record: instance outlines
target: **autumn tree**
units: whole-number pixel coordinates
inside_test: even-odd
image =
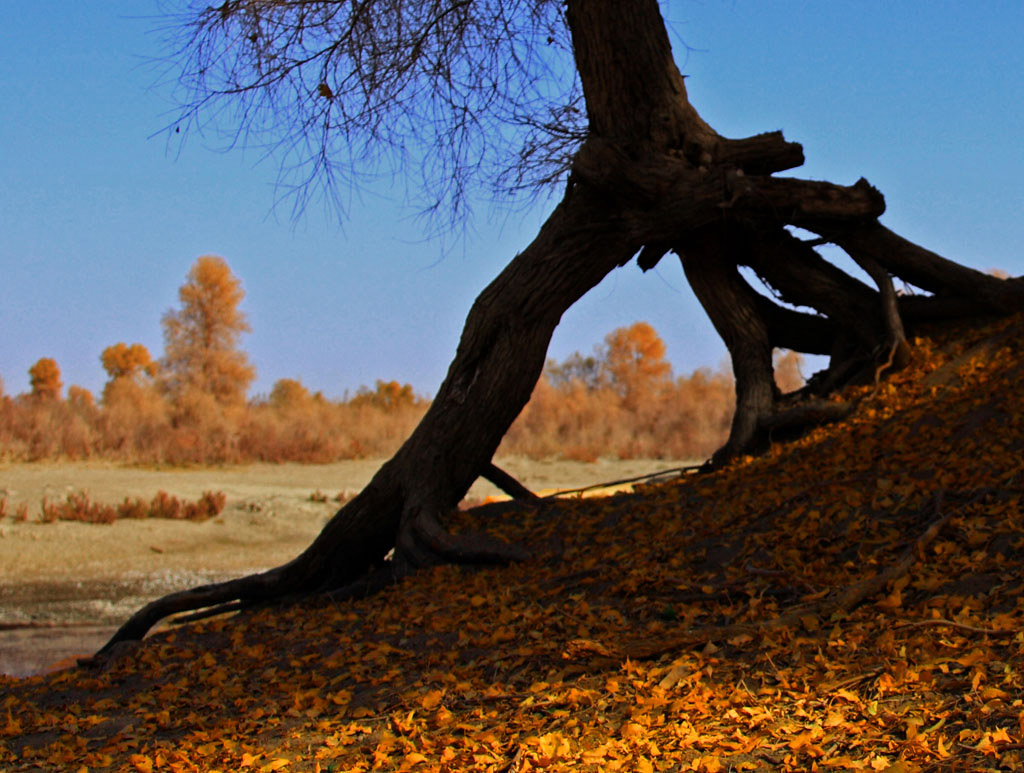
[[[95,399],[92,393],[86,388],[76,385],[72,385],[68,388],[67,397],[68,404],[81,412],[92,412],[96,407]]]
[[[605,353],[595,347],[596,351],[590,355],[584,355],[579,352],[574,352],[564,361],[560,363],[551,360],[546,363],[544,373],[552,385],[556,387],[563,387],[576,382],[581,383],[589,389],[596,389],[606,384],[607,374],[604,364]]]
[[[269,404],[280,412],[303,411],[312,401],[313,397],[306,387],[297,379],[283,378],[275,382],[268,397]]]
[[[563,186],[562,196],[532,243],[516,255],[474,302],[448,374],[419,426],[360,494],[338,512],[302,556],[267,573],[173,595],[138,612],[114,638],[136,638],[167,612],[239,600],[246,603],[348,585],[394,552],[386,571],[400,573],[441,562],[509,560],[519,553],[494,541],[450,535],[440,522],[480,474],[498,479],[491,457],[542,373],[548,342],[563,313],[611,271],[632,261],[647,271],[671,253],[678,256],[688,282],[729,350],[736,381],[736,406],[728,440],[713,463],[762,447],[778,429],[835,418],[849,408],[823,397],[846,384],[900,368],[911,355],[908,332],[923,321],[1018,311],[1024,301],[1024,279],[1001,280],[957,264],[905,239],[879,223],[885,198],[865,180],[846,185],[774,175],[803,164],[803,148],[777,131],[738,139],[722,137],[692,107],[656,0],[479,0],[255,3],[231,0],[213,6],[197,5],[178,47],[185,111],[176,129],[230,115],[236,139],[255,138],[284,150],[282,169],[295,171],[299,190],[330,190],[363,171],[376,172],[387,161],[421,170],[429,202],[455,210],[476,185],[494,181],[505,193],[546,184]],[[829,356],[828,369],[797,396],[781,396],[773,383],[772,352],[775,347]],[[828,262],[816,248],[828,242],[843,249],[870,277],[870,285]],[[746,265],[775,293],[760,294],[738,269]],[[927,292],[910,297],[896,294],[894,276]]]
[[[239,346],[241,334],[250,330],[245,314],[238,308],[245,295],[240,280],[233,275],[227,263],[219,256],[208,255],[198,258],[187,274],[186,282],[179,289],[180,309],[168,311],[163,318],[165,349],[161,365],[161,383],[173,402],[179,407],[197,399],[205,398],[222,407],[239,406],[244,403],[247,389],[255,377],[255,369]]]
[[[102,365],[110,380],[121,378],[127,378],[137,382],[147,377],[154,377],[158,371],[158,365],[152,358],[146,347],[138,343],[129,345],[120,342],[104,349],[100,357]]]
[[[616,329],[605,338],[606,352],[605,366],[610,375],[610,381],[623,398],[627,406],[634,407],[662,386],[670,385],[672,372],[671,365],[665,358],[666,348],[664,342],[649,323],[641,321],[628,326]]]
[[[103,392],[103,400],[105,404],[112,401],[116,393],[133,387],[139,389],[149,387],[159,370],[158,365],[152,358],[147,348],[139,343],[129,345],[120,342],[104,349],[100,357],[101,363],[108,376]]]
[[[53,358],[43,357],[30,367],[28,372],[30,377],[31,394],[39,399],[48,400],[60,400],[62,386],[60,369]]]
[[[412,407],[416,405],[418,400],[410,384],[401,384],[395,380],[389,381],[377,380],[374,389],[362,388],[352,400],[353,404],[366,404],[385,411],[395,411],[407,407]]]

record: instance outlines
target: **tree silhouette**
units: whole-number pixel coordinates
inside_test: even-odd
[[[285,149],[284,169],[295,171],[302,192],[390,160],[424,169],[425,189],[435,203],[462,201],[474,184],[492,179],[509,191],[533,183],[564,183],[564,194],[537,235],[476,298],[444,383],[415,431],[358,496],[342,508],[301,556],[270,572],[169,596],[137,612],[111,640],[137,638],[167,613],[238,600],[244,604],[346,586],[380,565],[387,577],[445,561],[480,562],[515,559],[521,552],[492,540],[447,534],[440,521],[480,475],[504,482],[490,459],[542,374],[549,340],[564,312],[615,268],[634,260],[647,271],[671,252],[678,255],[688,281],[729,350],[736,381],[736,408],[728,440],[712,461],[721,465],[737,454],[762,448],[779,430],[843,416],[850,408],[822,398],[842,385],[879,377],[912,357],[907,330],[924,321],[1019,310],[1024,300],[1024,279],[999,280],[950,261],[896,235],[878,222],[885,198],[864,179],[850,186],[773,175],[803,164],[803,148],[775,132],[738,139],[724,138],[702,119],[688,99],[684,78],[676,66],[657,0],[367,0],[357,3],[228,1],[196,11],[181,47],[181,82],[188,92],[183,123],[212,115],[235,120],[236,134]],[[828,370],[796,396],[780,396],[773,379],[772,352],[775,347],[830,356]],[[871,277],[872,287],[828,263],[815,248],[825,242],[840,246]],[[777,296],[760,295],[737,268],[750,267]],[[897,296],[894,275],[926,291],[927,295]],[[793,226],[815,234],[807,241],[792,234]]]
[[[60,369],[53,358],[43,357],[30,367],[28,372],[30,377],[31,394],[39,399],[48,400],[59,400],[62,386]]]
[[[180,309],[168,311],[163,318],[165,350],[161,365],[161,384],[174,404],[181,406],[199,397],[209,398],[221,406],[237,406],[244,403],[247,389],[255,377],[255,370],[239,347],[241,334],[250,330],[245,314],[238,308],[245,295],[241,283],[232,273],[227,263],[219,256],[207,255],[197,259],[179,290]]]

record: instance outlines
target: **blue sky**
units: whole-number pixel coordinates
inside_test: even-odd
[[[466,233],[439,243],[385,186],[354,194],[345,224],[313,206],[295,223],[287,206],[275,210],[275,162],[254,151],[219,152],[217,140],[192,137],[179,153],[160,132],[175,108],[147,60],[161,53],[155,2],[118,0],[101,3],[30,4],[6,16],[0,35],[0,370],[7,394],[28,390],[27,369],[42,355],[56,358],[66,381],[99,391],[105,378],[98,358],[103,348],[119,341],[144,343],[156,357],[162,351],[161,315],[177,303],[177,291],[194,259],[209,252],[224,256],[243,283],[252,331],[243,342],[260,374],[252,392],[267,392],[278,377],[296,378],[332,397],[382,378],[411,382],[420,393],[434,394],[453,355],[463,321],[474,297],[513,255],[529,242],[553,201],[511,213],[478,206]],[[757,0],[674,0],[663,5],[692,101],[705,118],[727,137],[778,129],[804,146],[807,164],[792,174],[848,184],[863,176],[885,193],[889,209],[882,220],[905,236],[967,265],[1024,273],[1024,13],[1018,0],[972,2]],[[645,276],[633,264],[617,271],[565,315],[549,353],[560,360],[575,350],[587,352],[612,329],[645,318],[662,334],[677,373],[722,363],[725,351],[684,282],[677,261],[669,259]]]

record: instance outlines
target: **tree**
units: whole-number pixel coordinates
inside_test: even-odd
[[[401,384],[394,380],[387,382],[377,379],[374,390],[362,387],[352,401],[355,404],[366,404],[385,411],[395,411],[407,407],[416,406],[417,398],[410,384]]]
[[[30,377],[31,395],[43,400],[59,400],[62,386],[60,369],[53,358],[44,357],[39,359],[28,371]]]
[[[594,354],[586,356],[576,351],[561,363],[551,360],[546,363],[544,373],[552,386],[560,389],[569,388],[575,383],[579,383],[592,390],[605,386],[607,378],[605,363],[606,354],[599,346],[595,346]]]
[[[298,379],[283,378],[274,383],[268,399],[269,404],[279,411],[284,412],[304,410],[312,402],[313,398],[307,388]]]
[[[541,375],[551,334],[565,310],[615,268],[634,260],[647,271],[671,252],[679,256],[685,275],[730,352],[736,383],[736,408],[728,440],[711,462],[721,465],[737,454],[763,447],[774,430],[841,416],[848,408],[821,398],[842,385],[900,367],[911,354],[906,331],[923,321],[1018,310],[1024,298],[1024,280],[999,280],[947,260],[900,237],[877,222],[885,207],[883,195],[863,179],[849,186],[772,175],[803,164],[803,149],[777,131],[736,140],[720,136],[689,103],[685,82],[674,61],[657,0],[484,0],[480,2],[379,0],[350,4],[306,1],[258,3],[231,0],[196,12],[183,51],[182,83],[193,91],[185,110],[185,124],[231,105],[240,137],[255,136],[303,155],[284,164],[327,185],[366,157],[399,159],[410,146],[423,155],[436,201],[459,201],[473,182],[494,178],[511,190],[533,182],[565,182],[564,194],[534,240],[477,296],[447,376],[419,426],[360,494],[337,513],[307,550],[288,564],[262,574],[171,595],[137,612],[112,640],[136,638],[167,613],[236,601],[247,603],[347,586],[378,565],[389,575],[444,561],[494,561],[515,558],[517,551],[489,540],[447,534],[440,521],[480,475],[498,478],[490,458]],[[803,404],[779,395],[773,383],[773,347],[830,356],[828,369],[802,392]],[[873,287],[832,266],[814,248],[824,242],[838,245],[869,274]],[[777,297],[758,294],[737,268],[750,267]],[[897,296],[894,275],[930,294]],[[514,144],[503,176],[489,166]],[[809,241],[793,235],[792,226],[815,234]],[[574,71],[557,59],[571,52]]]
[[[146,377],[154,377],[159,369],[157,363],[153,361],[149,351],[141,344],[137,343],[129,345],[120,342],[104,349],[100,357],[103,368],[107,372],[109,379],[128,378],[138,382]]]
[[[104,387],[103,394],[103,402],[108,404],[115,392],[124,391],[123,387],[129,384],[139,389],[149,387],[152,379],[159,372],[159,366],[152,358],[146,347],[138,343],[128,345],[120,342],[104,349],[100,357],[102,365],[108,376],[108,380]]]
[[[632,407],[637,405],[661,385],[671,384],[672,367],[665,359],[666,347],[659,335],[649,323],[641,321],[629,326],[616,329],[606,337],[606,366],[611,378],[611,382],[623,398],[626,405]]]
[[[67,397],[67,403],[80,412],[93,412],[96,407],[95,400],[91,392],[87,389],[78,385],[72,385],[68,388]]]
[[[174,403],[180,407],[198,398],[212,399],[219,406],[238,406],[244,403],[247,389],[255,377],[255,371],[246,354],[238,348],[241,334],[250,330],[245,314],[238,308],[244,296],[241,283],[232,273],[226,262],[218,256],[207,255],[199,257],[188,273],[186,281],[179,290],[181,309],[168,311],[163,317],[165,352],[161,365],[162,385]],[[116,368],[130,367],[138,374],[140,365],[133,357],[141,357],[141,352],[129,346],[125,351],[114,352],[111,365]],[[123,353],[126,359],[122,361],[118,359]]]

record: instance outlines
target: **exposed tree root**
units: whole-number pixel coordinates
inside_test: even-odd
[[[508,473],[491,462],[487,466],[481,476],[515,500],[529,502],[537,502],[540,498]]]

